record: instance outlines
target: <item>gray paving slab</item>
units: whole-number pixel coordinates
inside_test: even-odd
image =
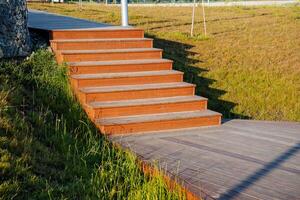
[[[82,19],[55,14],[49,13],[43,11],[33,10],[29,10],[28,15],[28,27],[31,28],[39,29],[44,30],[56,30],[77,29],[90,29],[109,28],[113,28],[118,26],[113,26],[109,24],[94,22]]]
[[[120,144],[129,149],[148,162],[157,164],[168,173],[179,178],[190,190],[201,197],[215,199],[285,199],[289,200],[299,199],[300,195],[300,123],[294,122],[279,122],[247,120],[228,120],[218,127],[194,128],[178,130],[143,133],[132,135],[111,136],[111,140]],[[140,153],[148,151],[147,154]]]

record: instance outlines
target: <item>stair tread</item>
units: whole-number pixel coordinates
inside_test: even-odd
[[[68,62],[67,64],[71,66],[88,66],[105,65],[118,65],[135,64],[145,64],[158,63],[173,62],[172,60],[164,59],[140,59],[138,60],[122,60],[104,61],[94,61],[76,62]]]
[[[97,42],[114,41],[151,41],[154,39],[148,38],[107,38],[99,39],[95,38],[97,39],[60,39],[50,40],[50,42]]]
[[[208,99],[200,96],[177,96],[175,97],[168,97],[158,98],[138,99],[128,100],[110,101],[106,101],[92,102],[87,105],[90,106],[93,108],[99,108],[118,107],[132,106],[151,105],[157,104],[172,103],[186,102],[197,101],[204,101]]]
[[[220,113],[209,110],[196,110],[194,111],[174,112],[150,114],[142,115],[127,116],[117,117],[107,118],[97,119],[96,122],[102,125],[113,125],[126,124],[130,124],[148,122],[158,121],[175,120],[185,119],[202,117],[215,116],[221,116],[221,114]]]
[[[162,51],[162,49],[154,48],[129,48],[127,49],[109,49],[91,50],[61,50],[60,53],[65,54],[83,54],[100,53],[120,53],[133,52],[137,52],[154,51]]]
[[[140,31],[144,31],[143,29],[130,26],[126,27],[120,26],[109,26],[107,27],[99,27],[91,28],[69,29],[57,29],[52,31],[57,32],[75,32],[73,31],[82,32],[87,32],[85,31],[94,32],[98,32],[115,31],[129,31],[133,30]]]
[[[89,74],[84,74],[72,75],[71,77],[75,79],[96,79],[115,78],[120,78],[133,77],[152,76],[168,75],[177,74],[182,74],[184,73],[179,71],[173,70],[162,70],[158,71],[150,71],[132,72],[127,72],[111,73],[107,73]]]
[[[80,91],[84,93],[91,93],[108,92],[127,91],[137,90],[154,89],[162,89],[184,87],[195,87],[195,85],[189,83],[183,82],[176,82],[172,83],[165,83],[151,84],[133,85],[124,85],[112,86],[94,87],[87,87],[79,88]]]

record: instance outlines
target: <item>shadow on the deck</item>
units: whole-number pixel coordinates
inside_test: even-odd
[[[279,167],[290,158],[295,155],[300,151],[300,142],[298,142],[298,143],[284,152],[272,161],[263,166],[261,169],[259,169],[252,174],[250,175],[238,184],[234,186],[218,198],[220,200],[228,200],[236,198],[239,194],[261,179],[268,174],[273,170]],[[290,169],[289,168],[289,172],[298,174],[299,172],[300,174],[299,170],[292,171],[294,170]]]
[[[222,113],[225,118],[251,119],[247,116],[238,114],[232,112],[233,108],[237,105],[237,103],[221,100],[220,97],[226,93],[226,91],[210,87],[216,80],[203,77],[200,73],[205,72],[209,70],[198,67],[192,66],[197,63],[203,63],[203,61],[190,58],[188,57],[195,55],[196,53],[191,51],[192,45],[173,41],[157,38],[152,35],[146,35],[146,37],[154,38],[154,47],[163,49],[164,54],[164,58],[170,59],[174,61],[174,69],[184,72],[184,81],[195,84],[196,86],[196,94],[208,98],[208,107],[213,110]]]

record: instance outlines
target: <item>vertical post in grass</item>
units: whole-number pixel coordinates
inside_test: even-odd
[[[122,26],[126,26],[124,27],[128,26],[128,4],[127,0],[121,0],[121,6],[122,22]]]
[[[81,11],[82,8],[82,0],[79,0],[79,5]]]
[[[205,11],[204,4],[204,0],[202,0],[202,4],[203,18],[204,32],[205,38],[207,34],[206,28],[206,24]]]
[[[195,12],[195,8],[196,0],[194,0],[192,12],[192,17],[191,30],[191,37],[193,37],[194,24]]]

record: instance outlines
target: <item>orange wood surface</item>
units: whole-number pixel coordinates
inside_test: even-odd
[[[108,73],[127,72],[150,71],[166,70],[170,70],[172,67],[172,62],[165,62],[163,63],[159,63],[139,64],[135,64],[115,65],[111,65],[91,66],[85,65],[73,66],[69,66],[70,72],[70,74],[84,74],[103,73]]]
[[[211,116],[207,117],[203,117],[188,119],[173,120],[161,121],[148,122],[132,124],[110,125],[97,125],[98,129],[99,127],[101,131],[102,132],[109,135],[114,134],[125,134],[137,132],[154,131],[164,130],[171,129],[187,128],[191,127],[208,126],[219,124],[221,119],[221,116]]]
[[[100,86],[105,86],[126,85],[131,85],[144,84],[159,83],[176,82],[180,82],[184,79],[182,74],[171,74],[173,75],[167,74],[169,75],[151,76],[130,77],[115,78],[95,79],[73,79],[72,81],[78,82],[76,83],[77,87],[81,87]]]
[[[50,32],[50,38],[51,40],[58,39],[92,39],[113,38],[143,38],[144,36],[144,31],[141,29],[130,29],[126,30],[126,29],[119,30],[115,29],[116,30],[112,29],[104,30],[106,29],[98,30],[90,30],[86,29],[88,30],[54,30]]]
[[[139,91],[124,91],[112,92],[98,93],[94,93],[82,94],[85,96],[86,102],[86,103],[94,101],[112,101],[119,100],[134,99],[151,98],[162,97],[183,96],[193,95],[194,93],[194,87],[186,87],[184,88],[180,88],[160,89],[138,90]]]
[[[151,48],[153,47],[152,42],[152,40],[147,40],[143,41],[95,41],[75,42],[51,42],[51,47],[55,50],[88,50],[107,49],[118,49],[137,48]]]
[[[158,113],[175,112],[186,111],[199,110],[203,110],[207,108],[207,103],[206,99],[201,101],[194,101],[188,102],[172,103],[158,104],[152,105],[130,106],[123,107],[105,108],[97,108],[91,109],[92,111],[91,116],[95,119],[99,119],[105,117],[114,117],[131,115],[148,114]]]
[[[145,59],[157,59],[162,57],[162,52],[160,51],[142,51],[140,52],[119,52],[97,53],[91,53],[87,54],[87,53],[62,54],[63,58],[63,61],[68,62],[90,61],[102,61],[121,60],[126,60]]]

